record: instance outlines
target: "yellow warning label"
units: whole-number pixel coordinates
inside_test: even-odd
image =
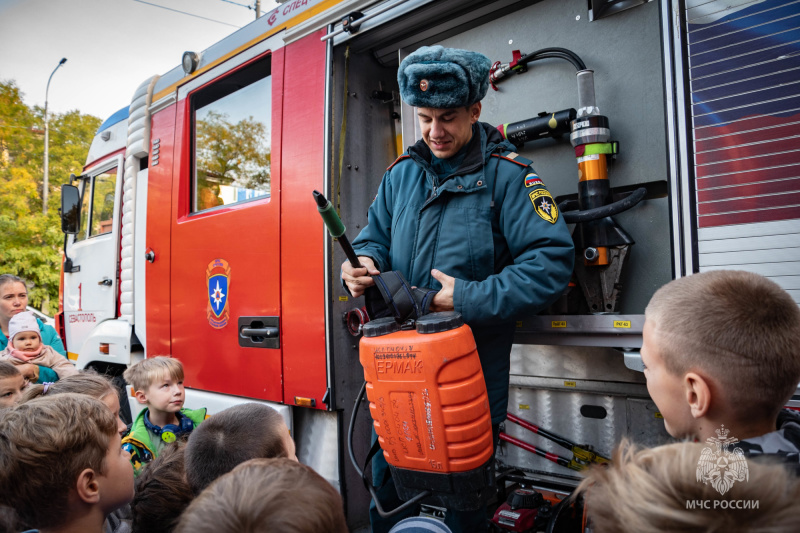
[[[551,327],[554,328],[566,328],[567,326],[567,322],[565,321],[552,321],[551,323]]]
[[[516,328],[522,328],[523,326],[523,322],[521,321],[516,321]]]
[[[519,409],[522,410],[530,410],[530,406],[527,404],[519,404]]]
[[[564,381],[564,386],[567,387],[572,387],[572,388],[576,387],[576,382],[574,381]]]
[[[348,296],[339,296],[339,301],[344,302],[348,301]]]
[[[663,416],[660,412],[655,412],[654,414],[654,418],[663,420],[664,417]]]
[[[631,322],[629,321],[614,321],[614,328],[621,328],[630,329],[631,327]]]

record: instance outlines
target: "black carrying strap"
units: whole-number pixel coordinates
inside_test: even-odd
[[[369,478],[371,469],[369,467],[371,461],[377,453],[382,453],[382,449],[380,446],[379,440],[376,438],[365,460],[362,472],[362,480],[366,489],[369,491],[369,489],[372,484]],[[388,467],[384,470],[384,474],[378,485],[374,487],[376,491],[384,487],[390,478],[390,471]]]
[[[424,288],[412,288],[400,271],[390,271],[373,276],[375,286],[368,288],[365,294],[365,306],[370,320],[385,317],[394,317],[398,322],[402,323],[410,319],[416,319],[430,312],[430,306],[437,291],[432,289]]]

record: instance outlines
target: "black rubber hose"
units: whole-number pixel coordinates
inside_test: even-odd
[[[391,511],[384,511],[380,503],[374,486],[368,482],[367,488],[372,498],[375,503],[378,514],[383,518],[392,516],[409,508],[418,503],[423,499],[431,494],[429,491],[424,491]],[[348,430],[348,450],[351,461],[359,476],[366,480],[363,472],[359,466],[355,457],[353,446],[353,438],[355,423],[359,405],[365,393],[367,382],[365,381],[362,386],[354,404]]]
[[[573,52],[564,48],[552,47],[538,50],[521,57],[518,63],[527,64],[527,63],[541,59],[550,58],[559,58],[564,59],[573,64],[577,70],[585,70],[586,66],[579,56]]]
[[[350,458],[353,465],[360,477],[363,477],[363,473],[355,457],[353,446],[353,437],[356,418],[359,405],[365,393],[367,383],[365,380],[358,394],[353,407],[353,413],[352,411],[348,431],[348,449]]]
[[[647,195],[647,188],[640,187],[624,198],[608,205],[582,211],[574,211],[562,212],[564,219],[567,224],[586,222],[600,219],[618,214],[631,208],[638,204]],[[564,205],[570,201],[566,201],[561,203]]]

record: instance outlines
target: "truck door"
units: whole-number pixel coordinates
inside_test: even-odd
[[[119,238],[119,205],[115,199],[120,197],[122,157],[118,156],[93,167],[83,175],[79,186],[81,193],[81,216],[79,233],[72,238],[69,254],[77,271],[65,273],[64,294],[64,319],[66,323],[66,343],[72,360],[76,359],[84,341],[95,326],[104,320],[117,317]]]
[[[270,53],[232,68],[223,63],[179,90],[176,120],[176,168],[173,192],[173,220],[171,244],[171,316],[172,355],[185,362],[187,387],[275,401],[282,401],[282,367],[280,285],[280,180],[278,170],[272,168],[271,129],[273,110],[280,110],[279,98],[273,98]]]

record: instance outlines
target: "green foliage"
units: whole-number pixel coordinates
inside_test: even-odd
[[[230,186],[266,192],[270,192],[270,171],[271,157],[267,125],[251,117],[232,123],[227,114],[209,110],[203,118],[197,121],[197,130],[198,206],[199,210],[221,205],[220,186]]]
[[[52,314],[56,310],[63,239],[58,212],[60,205],[60,186],[68,182],[70,173],[80,174],[94,134],[101,123],[100,119],[74,111],[62,114],[50,114],[49,171],[49,187],[48,214],[44,216],[42,202],[44,141],[44,109],[37,107],[31,108],[24,104],[23,95],[13,81],[0,81],[0,272],[18,275],[28,281],[30,304]]]

